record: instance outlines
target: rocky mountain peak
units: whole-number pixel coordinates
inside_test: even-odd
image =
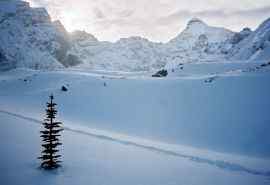
[[[192,18],[189,22],[188,20],[187,27],[191,27],[195,25],[201,25],[206,26],[207,24],[205,22],[198,18]]]

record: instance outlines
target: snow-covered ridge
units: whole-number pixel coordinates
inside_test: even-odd
[[[215,43],[224,42],[228,39],[232,37],[235,34],[231,31],[223,28],[213,27],[208,25],[200,19],[194,18],[188,22],[187,25],[186,29],[182,32],[175,38],[170,41],[171,42],[178,42],[182,41],[183,42],[187,42],[189,41],[191,45],[195,44],[194,41],[195,43],[198,39],[202,40],[203,38],[201,37],[205,37],[206,40],[210,43]],[[193,40],[193,44],[192,42]]]
[[[208,25],[200,19],[194,18],[187,23],[187,27],[177,36],[167,43],[155,43],[139,37],[133,37],[122,39],[114,43],[108,42],[100,42],[92,36],[88,38],[74,42],[71,52],[75,53],[79,53],[79,57],[83,62],[83,66],[96,69],[132,71],[150,71],[159,69],[164,67],[169,69],[172,68],[177,68],[178,65],[182,63],[209,62],[241,60],[248,61],[268,61],[270,58],[267,53],[269,53],[267,49],[268,36],[270,32],[269,20],[266,20],[263,26],[258,27],[254,32],[248,28],[244,28],[241,32],[237,33],[224,28],[214,27]],[[250,51],[247,47],[256,48],[256,43],[263,43],[267,46],[260,51],[260,55],[254,50]],[[257,42],[250,42],[249,39],[254,39],[257,38]],[[242,55],[246,57],[236,57],[239,55]],[[247,46],[244,48],[241,46],[243,45]],[[241,51],[237,48],[242,48]]]
[[[63,128],[67,131],[75,133],[113,142],[140,148],[143,149],[164,154],[165,155],[178,157],[187,159],[194,162],[201,163],[214,166],[225,170],[232,171],[243,172],[249,174],[270,177],[270,171],[267,171],[265,167],[269,162],[266,160],[238,155],[225,154],[191,147],[182,145],[178,145],[159,142],[126,135],[113,132],[96,129],[92,129],[87,127],[79,126],[75,126],[71,124],[65,125],[68,125]],[[29,121],[33,123],[42,124],[42,121],[37,119],[25,116],[7,111],[3,110],[0,110],[0,114],[3,114]],[[247,166],[243,161],[246,160],[250,160],[253,165]]]
[[[23,67],[37,69],[49,69],[60,68],[76,62],[78,61],[68,61],[72,58],[76,59],[67,53],[67,52],[71,45],[68,34],[59,21],[52,22],[48,13],[44,8],[31,8],[27,2],[13,0],[9,1],[5,0],[0,2],[0,44],[0,69],[8,69],[16,67]]]
[[[246,39],[241,40],[241,42],[233,48],[232,52],[233,58],[240,60],[269,60],[270,58],[270,18],[266,20],[253,32],[248,34],[248,38],[247,36]]]
[[[123,71],[155,71],[161,68],[175,68],[182,63],[229,61],[236,60],[255,61],[259,60],[264,61],[270,59],[269,53],[269,46],[270,24],[269,18],[260,26],[254,32],[247,28],[240,32],[236,33],[224,28],[210,26],[198,18],[194,18],[188,22],[186,28],[178,35],[167,43],[156,43],[140,37],[136,37],[124,38],[114,43],[108,42],[101,42],[92,35],[83,31],[77,31],[73,33],[68,33],[60,21],[52,22],[47,12],[44,8],[31,8],[27,2],[12,0],[5,0],[0,2],[0,40],[1,44],[0,49],[0,69],[8,69],[16,67],[24,67],[36,69],[48,69],[66,67],[77,65],[80,67],[98,70]]]

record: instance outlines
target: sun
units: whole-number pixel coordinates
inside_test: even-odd
[[[53,21],[59,20],[64,26],[67,31],[71,32],[75,30],[80,30],[85,28],[85,26],[83,23],[84,17],[83,12],[78,10],[79,9],[73,9],[72,11],[63,9],[62,11],[57,11],[50,8],[50,7],[51,6],[47,7],[46,8],[49,13],[52,20]],[[27,0],[25,1],[29,2],[31,7],[40,7],[41,5],[35,1],[33,0]]]
[[[65,11],[63,12],[62,12],[58,18],[62,23],[67,30],[68,31],[70,32],[76,30],[82,29],[83,25],[79,23],[81,22],[77,20],[79,20],[83,18],[80,14],[79,12],[69,11]]]

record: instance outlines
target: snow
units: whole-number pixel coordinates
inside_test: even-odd
[[[270,39],[269,18],[254,31],[245,29],[237,34],[224,28],[212,27],[196,17],[188,22],[186,29],[168,43],[155,43],[140,37],[123,38],[114,43],[98,41],[93,35],[82,31],[68,33],[60,21],[52,22],[46,10],[42,8],[31,8],[28,3],[20,1],[0,1],[0,138],[1,153],[0,162],[0,175],[1,183],[14,185],[25,184],[29,185],[44,184],[68,184],[153,185],[217,185],[262,185],[270,183],[270,143],[269,126],[270,89],[269,85],[270,77]],[[40,142],[39,133],[47,99],[52,92],[58,104],[59,120],[63,121],[65,130],[62,138],[64,145],[61,149],[64,163],[62,168],[50,172],[39,169]],[[164,78],[153,78],[152,74],[162,68],[168,69],[168,76]],[[66,92],[60,90],[63,85],[67,88]]]
[[[18,67],[24,67],[34,69],[54,69],[73,66],[76,65],[82,69],[118,71],[131,72],[155,72],[160,69],[175,66],[181,63],[189,63],[225,61],[257,61],[264,62],[270,59],[269,50],[269,36],[270,32],[269,25],[269,19],[264,21],[254,32],[247,28],[238,33],[229,30],[225,28],[211,26],[199,19],[195,18],[188,22],[186,28],[170,41],[166,43],[158,43],[152,42],[144,38],[134,36],[127,38],[123,38],[114,43],[98,41],[95,36],[83,31],[76,31],[73,33],[68,33],[63,26],[60,21],[52,22],[48,13],[44,8],[31,8],[28,3],[21,1],[5,1],[0,1],[0,40],[1,44],[0,49],[0,70],[6,70]]]
[[[201,20],[196,18],[193,18],[193,19],[189,21],[186,28],[182,33],[172,40],[169,42],[177,42],[178,45],[192,48],[199,37],[201,35],[205,35],[210,43],[215,43],[224,42],[228,39],[233,35],[235,34],[231,31],[221,28],[213,27],[209,26]],[[186,45],[180,42],[186,42],[187,46]]]
[[[48,172],[38,169],[39,161],[35,159],[39,154],[39,147],[38,133],[41,128],[38,124],[12,116],[0,113],[2,123],[0,132],[3,137],[0,142],[2,146],[10,145],[4,149],[0,160],[1,164],[1,182],[5,184],[11,184],[15,185],[20,184],[67,184],[109,184],[113,185],[126,184],[134,185],[143,184],[153,185],[164,184],[210,184],[257,184],[266,184],[270,182],[266,177],[258,175],[254,175],[243,172],[233,172],[229,170],[220,169],[214,166],[198,162],[175,156],[155,152],[141,148],[114,142],[81,134],[67,130],[64,131],[63,140],[64,144],[62,152],[64,163],[63,167],[55,171]]]
[[[234,36],[233,32],[222,28],[218,28],[209,26],[200,20],[194,19],[189,22],[186,29],[168,43],[157,43],[151,42],[146,39],[138,37],[133,37],[121,39],[115,43],[105,42],[100,42],[95,39],[90,38],[85,40],[75,41],[71,51],[74,54],[79,53],[79,58],[85,63],[80,67],[84,68],[86,67],[94,69],[116,70],[127,71],[153,71],[174,63],[179,64],[180,62],[184,63],[198,61],[212,61],[224,59],[223,50],[227,49],[231,47],[229,40]]]
[[[54,92],[62,106],[62,116],[69,121],[86,125],[91,124],[95,128],[103,129],[147,138],[160,140],[171,143],[190,145],[209,148],[219,151],[225,151],[265,157],[270,155],[269,148],[264,146],[270,143],[263,138],[267,135],[265,121],[267,121],[266,112],[270,103],[268,98],[269,90],[268,85],[269,77],[267,72],[242,73],[238,71],[229,73],[223,72],[215,74],[212,84],[205,81],[214,76],[210,73],[171,77],[166,80],[151,79],[151,77],[139,78],[135,76],[122,75],[122,77],[110,75],[98,74],[67,70],[55,72],[27,72],[28,76],[15,78],[12,74],[17,72],[10,72],[3,75],[3,80],[0,84],[0,89],[6,89],[0,92],[4,98],[1,103],[7,110],[16,108],[11,112],[20,112],[27,105],[32,114],[36,113],[37,118],[41,116],[43,103],[50,92]],[[70,90],[66,93],[60,91],[63,84]],[[247,135],[238,135],[242,130],[246,130]],[[210,64],[205,66],[206,71],[210,69]],[[194,133],[194,127],[200,131]],[[8,76],[13,76],[9,81]],[[107,86],[103,87],[105,81]]]
[[[65,64],[65,57],[69,42],[66,35],[68,33],[64,30],[59,30],[57,26],[50,20],[50,16],[44,8],[31,8],[28,3],[21,1],[16,1],[0,1],[0,40],[1,44],[0,48],[0,52],[4,59],[0,61],[0,69],[4,70],[19,67],[23,67],[35,69],[54,69],[63,67]]]
[[[133,37],[121,39],[115,43],[105,42],[100,42],[92,36],[88,38],[81,34],[83,39],[75,41],[71,51],[74,55],[78,54],[79,58],[83,61],[82,68],[89,68],[99,70],[108,70],[127,71],[131,72],[138,71],[155,71],[161,68],[175,68],[181,63],[215,62],[220,61],[220,62],[233,61],[237,60],[243,62],[249,61],[264,62],[269,60],[270,58],[268,50],[269,41],[268,36],[270,30],[266,20],[258,29],[253,32],[249,29],[245,27],[241,32],[236,33],[224,28],[210,26],[201,20],[196,18],[189,21],[185,29],[177,36],[167,43],[157,43],[151,42],[146,39],[138,37]],[[253,48],[262,48],[256,52]]]
[[[1,2],[0,11],[2,14],[7,13],[15,13],[16,11],[16,6],[20,3],[11,3],[7,1],[9,0],[4,1],[4,0]]]
[[[220,63],[212,63],[184,64],[185,76],[179,71],[165,79],[158,79],[150,77],[151,73],[140,74],[79,70],[36,71],[25,69],[17,69],[0,74],[0,104],[1,136],[7,139],[1,140],[3,146],[8,146],[0,163],[5,164],[7,156],[9,165],[1,165],[5,174],[2,179],[9,184],[34,184],[37,180],[43,184],[56,181],[61,184],[84,184],[88,183],[101,184],[230,184],[269,184],[270,163],[269,134],[269,115],[267,111],[270,104],[268,83],[270,79],[270,66],[253,63],[246,65],[242,62]],[[41,172],[38,168],[39,161],[34,159],[40,154],[38,132],[44,112],[44,103],[50,93],[54,93],[59,109],[59,119],[65,123],[64,144],[63,150],[64,162],[63,168],[51,173]],[[212,77],[214,72],[216,76],[210,84],[205,82]],[[67,92],[60,91],[63,84],[68,88]],[[13,173],[14,169],[21,169],[22,173]],[[23,154],[17,156],[18,152]]]
[[[234,60],[235,59],[242,60],[256,61],[260,60],[261,61],[266,61],[270,59],[270,53],[269,55],[270,47],[270,20],[269,18],[263,22],[258,28],[245,39],[240,42],[232,51]]]

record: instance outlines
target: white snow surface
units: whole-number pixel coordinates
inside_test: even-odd
[[[269,114],[270,100],[270,19],[265,20],[254,32],[247,28],[238,33],[223,28],[213,27],[196,18],[189,21],[185,30],[167,43],[156,43],[140,37],[123,38],[114,43],[98,41],[94,36],[83,31],[68,33],[59,21],[52,22],[46,10],[42,8],[31,8],[28,3],[18,0],[1,0],[0,5],[0,143],[1,148],[0,167],[0,184],[27,185],[57,184],[147,185],[270,185],[270,118]],[[45,103],[52,92],[55,96],[59,112],[58,119],[64,122],[63,146],[60,151],[63,156],[63,166],[55,171],[47,172],[39,168],[40,142],[39,133],[44,115]],[[153,72],[162,68],[169,70],[167,78],[151,78]],[[67,88],[67,92],[60,91],[63,85]]]
[[[245,39],[240,42],[234,49],[233,51],[234,59],[243,60],[251,60],[249,61],[256,60],[261,60],[261,61],[270,59],[270,18],[266,20],[265,20],[258,28]]]
[[[270,64],[266,63],[257,63],[235,62],[223,63],[203,63],[185,64],[183,69],[176,70],[165,79],[152,78],[150,73],[132,73],[79,70],[36,71],[27,69],[17,69],[0,74],[0,130],[2,138],[0,142],[3,149],[1,159],[1,181],[5,184],[111,184],[135,184],[161,185],[180,184],[209,185],[214,184],[260,185],[269,184],[270,168],[270,156],[269,119],[268,108],[270,104],[269,94]],[[38,169],[39,162],[36,158],[40,152],[40,145],[39,132],[47,98],[53,92],[58,106],[59,114],[58,119],[64,122],[63,146],[61,152],[63,156],[63,165],[59,170],[48,172]],[[63,84],[68,88],[67,92],[60,91]]]
[[[62,151],[64,163],[62,167],[54,171],[45,171],[38,168],[39,162],[35,158],[39,155],[40,143],[38,139],[41,126],[30,121],[0,113],[2,123],[0,132],[2,137],[0,143],[3,149],[0,160],[1,164],[1,183],[6,184],[18,185],[25,184],[31,185],[60,184],[70,185],[77,184],[106,184],[115,185],[128,184],[133,185],[146,184],[150,185],[193,184],[205,184],[210,185],[221,184],[225,184],[237,185],[242,184],[249,185],[256,184],[265,185],[269,183],[267,176],[255,175],[240,171],[231,171],[197,161],[160,152],[123,143],[116,142],[98,137],[91,136],[70,130],[65,130],[62,139],[65,144]]]

